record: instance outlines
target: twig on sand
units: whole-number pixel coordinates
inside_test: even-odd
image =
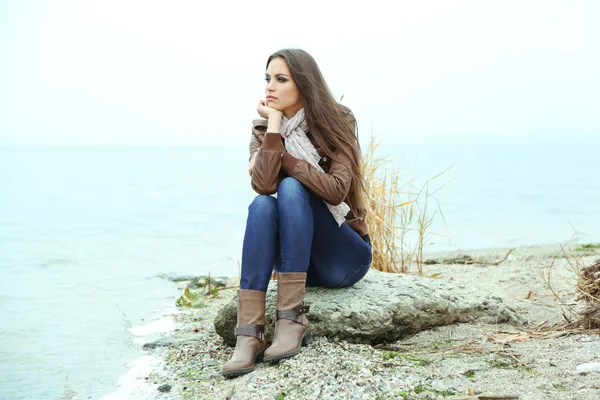
[[[468,265],[472,264],[493,265],[498,265],[502,263],[507,259],[514,249],[510,249],[505,255],[502,259],[495,261],[489,261],[479,258],[474,258],[468,255],[458,255],[452,258],[443,258],[425,260],[423,264],[430,264],[428,265],[437,264],[446,265],[457,264]]]
[[[570,328],[566,322],[554,324],[549,324],[549,320],[545,320],[537,325],[526,330],[526,333],[530,335],[531,338],[535,337],[541,339],[554,338],[561,337],[573,334],[600,334],[600,329]],[[493,333],[497,333],[514,334],[512,335],[523,333],[521,332],[514,332],[497,330]]]
[[[347,348],[340,343],[335,341],[332,342],[343,349],[343,350],[348,351],[348,348]]]
[[[420,343],[412,342],[404,342],[396,346],[392,345],[388,345],[387,343],[380,343],[373,346],[373,348],[378,350],[397,351],[401,351],[403,346],[410,346],[417,345]]]
[[[536,326],[532,328],[532,331],[538,331],[542,329],[546,324],[547,326],[548,320],[545,320]]]
[[[498,265],[504,262],[509,256],[513,251],[515,249],[510,249],[502,259],[494,262],[489,262],[485,264],[494,265]]]

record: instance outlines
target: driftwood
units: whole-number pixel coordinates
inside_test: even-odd
[[[454,264],[461,264],[465,265],[472,264],[498,265],[504,262],[512,252],[513,250],[511,248],[501,260],[493,261],[489,261],[487,260],[474,258],[468,255],[459,255],[449,258],[444,257],[435,259],[429,259],[424,261],[424,264],[432,265],[437,264],[449,265]]]

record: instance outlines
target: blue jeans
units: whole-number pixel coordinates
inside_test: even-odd
[[[339,226],[322,200],[308,190],[296,178],[286,177],[279,185],[277,198],[266,195],[258,195],[250,205],[243,245],[240,288],[266,291],[273,271],[280,272],[307,272],[307,286],[340,287],[350,286],[362,279],[369,270],[372,259],[371,245],[366,242],[346,223]]]

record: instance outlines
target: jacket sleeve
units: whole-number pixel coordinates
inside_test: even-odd
[[[249,147],[249,160],[253,159],[252,158],[257,152],[261,145],[264,138],[264,134],[256,136],[253,134],[251,137]]]
[[[320,198],[330,204],[335,205],[341,204],[347,197],[352,182],[353,174],[351,167],[351,160],[340,151],[335,151],[328,173],[320,172],[310,164],[303,160],[297,159],[288,153],[284,153],[282,159],[282,167],[286,174],[297,179]],[[350,112],[347,117],[348,124],[355,128],[355,121],[353,116]]]
[[[259,194],[269,195],[276,193],[281,179],[281,160],[284,149],[282,138],[279,133],[274,133],[266,132],[266,120],[255,120],[253,123],[253,135],[258,137],[264,133],[260,147],[251,141],[250,147],[251,159],[253,155],[253,146],[257,147],[255,151],[255,159],[251,179],[251,187]]]
[[[336,159],[331,161],[331,165],[328,173],[324,173],[319,171],[306,161],[295,158],[288,153],[284,153],[282,159],[282,165],[283,169],[287,175],[295,178],[303,184],[321,199],[332,205],[338,205],[342,203],[347,196],[349,191],[352,179],[352,174],[350,161],[340,152],[336,152]]]

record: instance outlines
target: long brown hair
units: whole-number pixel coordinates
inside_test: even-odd
[[[348,198],[355,204],[349,204],[355,216],[359,216],[359,209],[365,208],[364,197],[365,188],[362,171],[360,146],[358,140],[358,131],[356,122],[352,113],[348,108],[338,103],[333,96],[314,58],[304,50],[298,49],[283,49],[274,53],[268,58],[267,67],[272,60],[279,57],[286,61],[292,76],[300,91],[303,99],[305,115],[309,130],[313,136],[317,144],[331,159],[335,159],[334,151],[339,150],[351,161],[351,168],[353,175]]]

